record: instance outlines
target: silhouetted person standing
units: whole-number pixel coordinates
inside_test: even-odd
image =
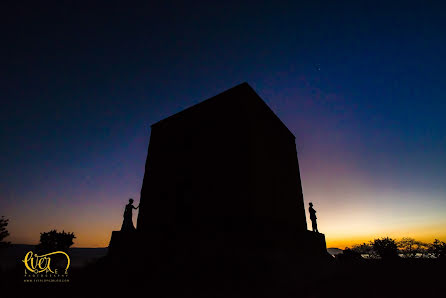
[[[312,224],[312,228],[313,232],[318,232],[317,226],[317,222],[316,219],[317,219],[316,215],[316,211],[313,207],[313,205],[310,201],[309,206],[310,206],[309,209],[310,217]]]
[[[133,206],[133,201],[134,201],[131,197],[129,200],[129,203],[126,205],[123,217],[124,217],[123,223],[121,229],[121,231],[135,231],[135,226],[134,228],[132,217],[132,213],[133,209],[138,209],[139,207],[140,206],[136,207]]]

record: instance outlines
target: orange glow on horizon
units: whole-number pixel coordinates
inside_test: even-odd
[[[308,176],[303,176],[305,210],[307,214],[308,229],[312,229],[308,214],[308,202],[312,201],[317,211],[319,231],[326,236],[327,248],[336,247],[340,249],[387,236],[396,239],[410,237],[420,241],[431,243],[435,238],[446,242],[446,219],[444,215],[446,204],[439,195],[432,193],[399,193],[393,190],[375,187],[364,182],[359,175],[354,180],[332,175],[313,177],[307,170]],[[8,229],[10,236],[4,240],[19,244],[38,244],[40,233],[55,229],[60,231],[75,232],[74,247],[108,247],[112,231],[121,229],[123,209],[126,203],[125,196],[119,193],[111,195],[98,193],[78,198],[67,197],[59,201],[50,201],[43,203],[37,200],[22,204],[11,205]],[[131,193],[128,197],[139,198],[139,193]],[[138,213],[134,211],[133,221],[135,225]]]
[[[389,237],[398,240],[404,237],[410,237],[422,242],[431,243],[436,239],[443,241],[446,241],[446,232],[441,232],[442,226],[438,225],[435,229],[433,226],[430,233],[423,226],[417,229],[407,230],[385,233],[373,233],[361,235],[354,235],[348,236],[340,234],[341,235],[333,235],[329,233],[325,233],[327,248],[335,248],[344,249],[347,247],[351,247],[356,244],[367,243],[377,238]],[[83,233],[79,231],[75,231],[76,238],[73,247],[84,247],[97,248],[108,247],[112,230],[119,230],[119,227],[112,229],[103,226],[103,227],[92,229],[88,229],[88,233]],[[11,243],[36,245],[39,240],[38,237],[39,233],[32,233],[33,237],[26,239],[31,234],[23,235],[26,237],[16,237],[10,236]],[[66,229],[66,231],[71,231],[70,229]],[[136,219],[134,215],[134,223]]]

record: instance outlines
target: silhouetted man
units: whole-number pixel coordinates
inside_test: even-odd
[[[317,222],[316,219],[317,219],[316,215],[316,211],[313,207],[313,205],[310,201],[309,206],[310,206],[309,209],[310,217],[312,224],[312,228],[313,232],[318,232],[317,226]]]
[[[133,225],[132,217],[132,213],[133,209],[138,209],[139,207],[140,206],[136,207],[133,206],[133,201],[134,201],[131,197],[129,200],[129,203],[126,205],[123,217],[124,217],[123,223],[121,229],[121,231],[135,231],[135,227]]]

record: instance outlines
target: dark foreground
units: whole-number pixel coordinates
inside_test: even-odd
[[[387,263],[376,260],[367,260],[352,262],[333,261],[323,264],[303,264],[294,268],[269,268],[260,263],[243,264],[241,268],[227,268],[224,263],[211,265],[206,269],[195,270],[192,267],[177,273],[167,269],[156,270],[156,274],[152,273],[154,268],[144,267],[144,260],[135,260],[132,266],[111,263],[105,257],[83,268],[69,268],[69,283],[23,283],[24,268],[20,267],[1,272],[2,293],[12,293],[7,297],[114,297],[132,295],[139,297],[315,297],[440,297],[446,293],[446,283],[444,279],[446,271],[446,264],[433,259],[402,259]],[[217,266],[223,270],[216,271]],[[249,265],[249,270],[245,265]]]

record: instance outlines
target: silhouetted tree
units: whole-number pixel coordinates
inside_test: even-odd
[[[361,255],[366,255],[370,257],[374,257],[375,255],[371,242],[369,243],[364,243],[357,245],[353,245],[353,248],[352,246],[351,250],[360,254]]]
[[[10,219],[6,219],[3,215],[0,219],[0,249],[7,247],[10,243],[2,240],[10,235],[7,229],[6,228],[8,224],[9,220]]]
[[[39,254],[51,252],[56,251],[68,251],[69,247],[73,244],[73,239],[76,238],[74,234],[69,232],[67,234],[65,231],[59,232],[56,230],[52,230],[48,232],[41,233],[40,238],[40,243],[36,247],[36,249]]]
[[[416,239],[405,237],[407,238],[403,238],[399,241],[397,241],[397,246],[399,249],[399,253],[403,255],[403,257],[408,258],[414,258],[418,255],[423,256],[425,256],[428,248],[428,244],[415,240]]]
[[[347,247],[348,248],[345,248],[341,254],[336,255],[336,260],[347,263],[354,263],[362,261],[363,259],[360,252],[354,250]]]
[[[396,259],[399,257],[398,254],[398,248],[395,240],[391,238],[387,237],[386,238],[376,239],[372,242],[373,251],[382,259],[387,261],[388,260]]]
[[[441,241],[437,239],[435,239],[433,243],[429,245],[429,252],[433,257],[444,260],[445,258],[446,260],[446,243]]]

